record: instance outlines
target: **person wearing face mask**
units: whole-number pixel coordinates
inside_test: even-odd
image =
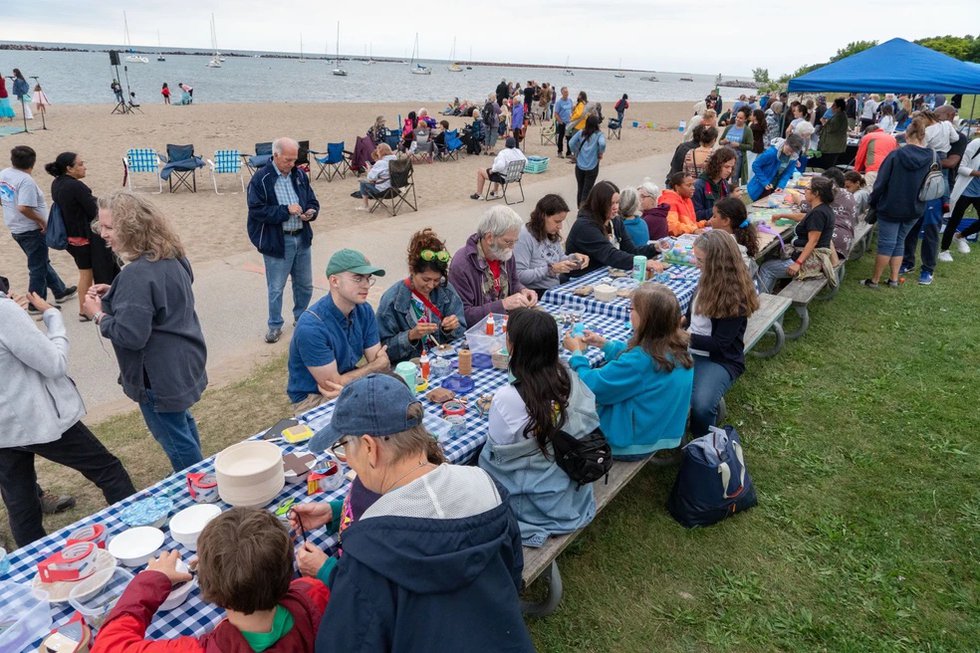
[[[797,162],[804,145],[803,139],[794,133],[783,141],[776,141],[757,157],[752,166],[752,174],[747,187],[747,191],[752,201],[784,189],[797,167]]]
[[[549,194],[540,199],[531,213],[529,222],[522,227],[514,253],[518,277],[522,284],[536,292],[539,297],[547,290],[560,284],[559,276],[588,265],[589,259],[585,254],[565,255],[562,246],[561,230],[570,209],[560,195]]]
[[[513,256],[522,224],[521,218],[507,206],[494,206],[487,211],[479,224],[476,232],[468,238],[467,243],[453,255],[449,268],[449,282],[455,288],[463,303],[465,323],[472,326],[478,323],[489,313],[501,313],[521,307],[534,306],[537,302],[537,296],[534,291],[524,287],[519,278]]]
[[[432,229],[427,228],[413,234],[408,249],[409,276],[401,282],[393,284],[382,296],[377,312],[378,325],[381,342],[388,347],[388,356],[392,363],[410,360],[435,343],[445,343],[464,336],[466,327],[462,301],[453,287],[445,283],[450,256],[444,243]]]

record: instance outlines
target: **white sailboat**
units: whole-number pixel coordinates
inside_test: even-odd
[[[412,56],[410,63],[412,74],[423,75],[431,75],[431,69],[416,61],[420,53],[418,33],[416,33],[414,46]]]
[[[458,62],[455,61],[456,37],[454,37],[453,45],[450,57],[450,64],[447,69],[451,72],[462,72],[463,70],[462,66],[460,66]]]
[[[336,60],[336,67],[332,70],[332,74],[336,76],[346,77],[347,73],[341,66],[339,55],[339,30],[340,32],[339,20],[337,23],[337,37]]]
[[[566,57],[566,64],[564,72],[564,75],[569,76],[574,76],[574,74],[570,68],[568,67],[569,65],[569,57]]]
[[[377,63],[373,58],[373,44],[369,44],[369,52],[367,60],[365,61],[365,65],[373,65]]]
[[[306,61],[304,57],[303,48],[303,43],[302,34],[300,34],[300,46],[299,59],[299,63],[306,63]]]
[[[214,52],[212,59],[208,62],[207,67],[212,68],[218,68],[222,67],[222,62],[223,60],[217,48],[216,34],[214,14],[212,12],[210,24],[212,47]]]
[[[144,56],[136,54],[133,49],[131,43],[128,25],[128,20],[125,10],[124,13],[124,19],[125,41],[126,49],[129,54],[125,57],[126,63],[142,63],[144,64],[149,63],[149,59]]]
[[[159,62],[164,62],[167,60],[164,56],[161,51],[161,53],[159,53],[156,59]],[[158,48],[162,49],[162,47],[160,37],[160,32],[161,31],[157,30],[158,34]]]
[[[625,73],[622,70],[622,60],[620,57],[619,64],[619,71],[614,74],[615,79],[616,78],[624,78],[626,77]]]

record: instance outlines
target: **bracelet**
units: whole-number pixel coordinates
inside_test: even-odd
[[[796,259],[798,260],[794,261],[798,266],[802,266],[804,264],[804,260],[800,259]]]

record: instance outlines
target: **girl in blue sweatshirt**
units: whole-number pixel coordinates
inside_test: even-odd
[[[628,343],[607,339],[587,331],[584,337],[565,335],[564,346],[573,353],[569,364],[595,395],[601,428],[611,446],[614,458],[621,460],[639,460],[658,450],[678,447],[684,432],[693,384],[693,361],[688,351],[689,337],[683,328],[678,300],[671,290],[662,284],[650,283],[637,288],[632,299],[631,322],[634,334]],[[602,348],[607,364],[593,370],[584,352],[588,345]]]

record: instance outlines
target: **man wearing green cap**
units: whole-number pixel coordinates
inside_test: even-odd
[[[367,302],[369,291],[378,276],[385,276],[384,270],[372,265],[361,253],[351,249],[342,249],[333,254],[325,270],[331,290],[301,315],[290,343],[287,392],[297,415],[337,396],[344,385],[370,373],[389,371],[390,364],[385,347],[381,345],[375,312]],[[367,363],[360,367],[356,366],[363,357]]]

